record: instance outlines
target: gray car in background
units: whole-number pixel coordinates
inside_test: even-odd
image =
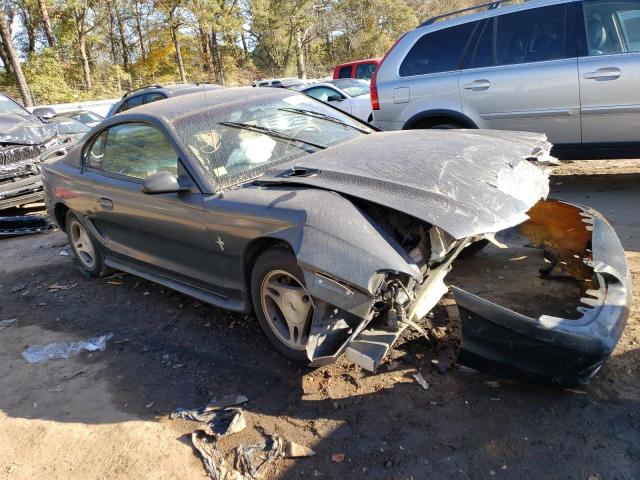
[[[519,130],[546,133],[553,144],[572,147],[605,145],[634,146],[640,143],[640,0],[590,0],[578,1],[556,0],[535,0],[506,6],[504,2],[496,2],[471,9],[484,8],[482,12],[461,16],[462,11],[431,19],[402,37],[386,56],[372,81],[373,124],[385,130],[424,128],[477,128]]]
[[[162,85],[151,85],[132,90],[124,94],[122,99],[114,104],[108,112],[107,118],[135,107],[172,97],[200,92],[219,89],[224,87],[215,84],[197,83],[186,83],[184,84]]]

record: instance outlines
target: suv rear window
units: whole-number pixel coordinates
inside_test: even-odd
[[[399,73],[401,77],[459,70],[461,58],[469,38],[475,27],[475,23],[467,23],[426,34],[419,39],[414,45],[404,59],[400,67]]]
[[[526,10],[509,14],[500,15],[488,20],[479,36],[472,54],[465,68],[476,68],[494,66],[514,65],[577,57],[576,46],[573,35],[567,33],[567,18],[568,10],[565,4]]]
[[[338,78],[351,78],[352,66],[353,65],[347,65],[349,66],[344,66],[339,69]]]

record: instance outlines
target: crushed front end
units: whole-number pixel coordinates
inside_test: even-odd
[[[33,202],[42,200],[44,195],[41,176],[40,161],[41,154],[50,146],[57,142],[55,141],[33,145],[29,145],[0,143],[0,209],[5,209]]]

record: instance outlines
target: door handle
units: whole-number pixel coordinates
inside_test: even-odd
[[[479,91],[486,90],[490,88],[490,81],[485,79],[480,79],[482,80],[475,80],[470,83],[463,85],[463,88],[468,90]]]
[[[110,199],[104,198],[100,198],[99,202],[100,206],[103,210],[113,210],[113,203]]]
[[[611,67],[609,68],[601,68],[593,72],[587,72],[582,76],[586,79],[603,80],[615,80],[621,76],[621,71],[619,68]]]

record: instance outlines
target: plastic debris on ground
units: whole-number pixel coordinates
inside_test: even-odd
[[[67,284],[63,284],[53,283],[55,284],[48,285],[48,289],[50,292],[54,292],[60,290],[69,290],[76,287],[78,283]]]
[[[113,337],[113,334],[107,332],[107,334],[96,336],[85,341],[71,342],[61,342],[50,344],[45,346],[41,345],[32,345],[25,350],[22,355],[30,363],[37,363],[45,360],[56,359],[65,359],[84,350],[92,352],[105,350],[107,341]]]
[[[412,376],[423,389],[426,390],[430,387],[419,370],[416,373],[412,375]]]
[[[188,409],[180,408],[171,414],[171,418],[176,418],[195,421],[200,423],[200,427],[193,432],[191,437],[194,448],[200,453],[205,467],[210,476],[215,480],[256,480],[262,478],[269,467],[277,458],[298,458],[316,455],[312,449],[284,439],[276,435],[264,435],[262,442],[246,445],[239,445],[225,456],[218,447],[217,443],[218,439],[232,435],[245,429],[247,425],[243,409],[237,406],[248,401],[247,397],[242,395],[229,395],[218,399],[214,399],[205,406],[197,409]]]
[[[0,320],[0,331],[1,331],[7,328],[17,321],[19,319],[15,318],[11,318],[13,319]]]
[[[0,217],[0,238],[24,235],[47,232],[52,231],[55,227],[46,217],[33,215],[27,215],[21,216]]]

